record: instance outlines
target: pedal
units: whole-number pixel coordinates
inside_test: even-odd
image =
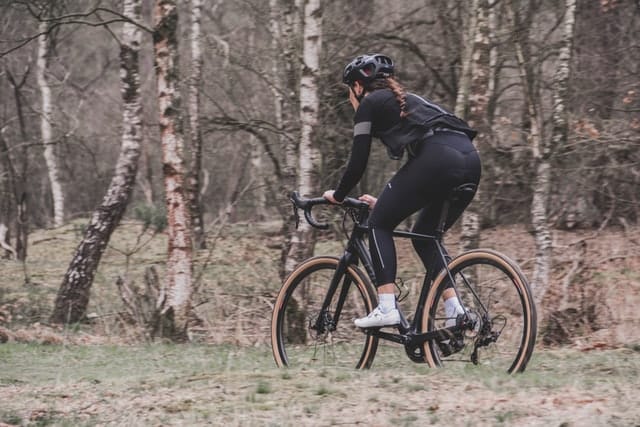
[[[446,357],[451,355],[460,351],[464,348],[464,339],[457,339],[453,338],[443,341],[438,341],[437,343],[443,356]]]
[[[437,343],[444,357],[451,355],[460,351],[464,348],[464,335],[460,329],[454,333],[450,334],[446,339],[439,341]],[[472,326],[474,325],[468,321],[467,315],[461,314],[457,316],[456,323],[456,327],[460,328]]]

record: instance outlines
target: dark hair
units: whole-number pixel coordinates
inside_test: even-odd
[[[406,90],[395,78],[390,76],[391,77],[379,78],[374,80],[370,82],[363,85],[365,91],[369,92],[380,89],[384,89],[388,88],[393,92],[400,107],[401,112],[400,115],[401,118],[405,117],[409,114],[406,110]]]

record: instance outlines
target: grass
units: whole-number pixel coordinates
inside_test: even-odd
[[[454,425],[519,425],[535,421],[559,423],[574,420],[590,420],[590,426],[640,419],[636,382],[640,361],[638,353],[628,349],[584,353],[573,350],[544,351],[536,355],[526,373],[517,376],[498,375],[462,367],[439,370],[426,369],[423,365],[405,364],[402,352],[382,354],[372,370],[352,371],[321,369],[276,369],[268,346],[250,347],[157,344],[128,346],[116,345],[49,345],[9,343],[0,346],[0,421],[12,425],[140,425],[173,424],[278,425],[322,424],[378,421],[379,425],[422,425],[450,419],[449,411],[455,411]]]

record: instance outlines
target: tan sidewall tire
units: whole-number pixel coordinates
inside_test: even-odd
[[[506,256],[496,251],[489,249],[477,249],[462,254],[453,259],[449,264],[449,270],[453,270],[459,265],[470,260],[479,259],[488,259],[503,266],[514,278],[523,295],[527,329],[525,332],[525,343],[512,372],[517,372],[521,371],[524,363],[528,362],[536,337],[537,325],[535,305],[524,275],[513,261]],[[446,276],[446,272],[442,271],[437,277],[427,295],[426,299],[421,323],[422,331],[427,331],[430,308],[437,302],[438,289]],[[424,343],[424,351],[426,360],[431,368],[439,367],[439,363],[434,357],[428,342]]]
[[[287,366],[282,356],[283,349],[279,349],[278,330],[278,320],[280,312],[284,305],[289,287],[297,281],[298,277],[304,274],[309,269],[323,264],[332,265],[336,269],[340,259],[335,257],[323,256],[311,258],[303,262],[293,271],[289,274],[279,292],[275,302],[271,320],[271,341],[273,356],[278,367],[285,367]],[[365,299],[366,306],[369,312],[374,308],[377,303],[374,290],[368,278],[359,269],[354,266],[348,266],[346,274],[350,274],[353,280],[357,285]],[[360,368],[365,368],[369,366],[375,354],[377,340],[370,336],[363,336],[366,342],[366,346],[361,361],[364,362]]]

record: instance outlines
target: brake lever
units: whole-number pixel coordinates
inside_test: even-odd
[[[293,214],[295,218],[295,229],[297,230],[299,227],[300,219],[298,213],[298,208],[295,203],[292,200]]]

